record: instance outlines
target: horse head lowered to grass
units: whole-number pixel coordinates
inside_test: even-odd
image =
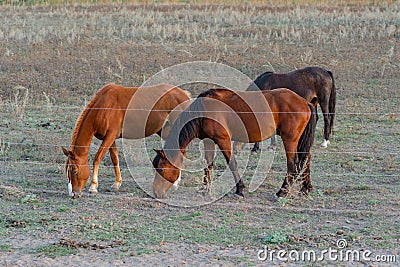
[[[310,149],[313,143],[316,124],[316,116],[314,106],[292,91],[284,88],[271,91],[237,92],[225,89],[212,89],[200,94],[196,100],[185,110],[180,114],[173,125],[162,150],[158,152],[153,161],[153,166],[156,171],[153,186],[154,195],[158,198],[165,198],[170,187],[180,178],[182,166],[186,148],[193,139],[197,138],[205,140],[204,145],[204,151],[207,164],[205,181],[210,181],[210,173],[212,169],[216,143],[227,162],[235,180],[236,188],[236,194],[243,195],[244,185],[239,174],[235,157],[232,151],[231,140],[242,142],[257,142],[267,139],[277,132],[282,138],[286,152],[287,166],[287,173],[281,188],[277,194],[279,198],[287,195],[289,187],[295,178],[300,176],[302,183],[301,191],[306,195],[312,188],[310,177]]]
[[[66,166],[66,172],[68,179],[68,189],[70,197],[76,197],[80,195],[90,176],[90,167],[88,163],[88,157],[91,141],[93,137],[102,140],[101,145],[96,154],[93,161],[93,174],[89,191],[96,194],[98,185],[98,176],[99,164],[108,150],[114,167],[116,178],[113,188],[118,190],[122,182],[116,145],[115,140],[119,138],[135,139],[144,138],[156,133],[164,136],[165,132],[163,128],[168,120],[169,125],[176,119],[168,115],[179,105],[184,106],[186,102],[189,106],[190,98],[190,94],[186,91],[171,85],[164,84],[148,87],[125,87],[113,84],[109,84],[102,88],[91,101],[87,106],[78,119],[74,130],[72,136],[71,144],[69,149],[62,148],[63,152],[67,157]],[[137,94],[141,101],[131,101]]]

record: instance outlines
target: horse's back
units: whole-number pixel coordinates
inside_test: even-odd
[[[310,66],[287,73],[277,73],[267,72],[260,75],[256,78],[254,82],[247,90],[254,90],[254,88],[258,88],[262,90],[274,90],[278,88],[287,88],[298,94],[309,102],[313,102],[323,94],[329,96],[333,83],[332,75],[326,70],[320,67]]]
[[[121,85],[113,84],[106,84],[97,94],[94,99],[97,106],[112,106],[121,109],[125,109],[129,106],[132,107],[137,106],[141,106],[144,102],[146,106],[152,106],[157,105],[159,100],[166,96],[173,99],[177,98],[182,101],[185,100],[190,99],[190,94],[178,87],[172,85],[166,84],[159,84],[154,86],[132,87],[126,87]],[[131,101],[135,97],[137,96],[137,101]]]
[[[121,85],[113,84],[108,84],[102,88],[96,95],[93,99],[94,103],[94,107],[101,109],[102,108],[109,108],[108,111],[124,109],[128,106],[130,100],[137,91],[137,87],[125,87]]]
[[[286,112],[290,111],[294,112],[298,112],[308,108],[308,102],[302,97],[288,88],[278,88],[268,91],[262,91],[267,100],[269,105],[273,112]]]
[[[201,102],[199,106],[203,114],[202,116],[213,125],[209,128],[216,127],[214,123],[216,121],[226,129],[233,140],[243,142],[254,142],[263,140],[273,135],[275,131],[275,122],[267,101],[261,91],[252,92],[234,91],[223,89],[211,89],[199,95],[197,102]]]
[[[136,139],[143,138],[158,132],[161,130],[167,121],[174,121],[179,113],[185,108],[187,107],[190,97],[188,93],[180,88],[169,84],[158,84],[160,85],[141,87],[137,90],[129,103],[124,120],[124,137],[130,139]]]

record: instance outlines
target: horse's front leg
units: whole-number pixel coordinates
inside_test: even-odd
[[[110,156],[114,166],[114,169],[116,177],[115,183],[114,183],[112,188],[115,190],[118,190],[122,183],[122,179],[120,170],[119,165],[118,152],[117,150],[115,140],[112,145],[109,149]]]
[[[243,192],[243,188],[244,190],[245,186],[239,174],[235,157],[232,150],[232,147],[230,139],[223,139],[221,140],[217,140],[217,143],[225,158],[234,177],[236,186],[236,191],[235,193],[240,196],[244,197]]]
[[[215,153],[215,144],[212,140],[207,138],[208,139],[204,139],[204,150],[205,158],[207,166],[204,170],[205,174],[203,182],[204,186],[204,190],[209,193],[211,181],[211,174],[213,167],[213,161]]]
[[[108,136],[106,136],[101,145],[94,158],[93,163],[94,167],[93,170],[93,174],[90,189],[89,187],[89,192],[92,193],[96,193],[98,192],[97,187],[98,189],[98,175],[99,167],[100,163],[104,156],[107,151],[111,148],[113,143],[114,143],[115,139]]]
[[[260,147],[259,142],[256,142],[251,150],[252,155],[253,154],[257,154],[258,150],[260,150]]]

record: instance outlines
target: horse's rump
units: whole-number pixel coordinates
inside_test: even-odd
[[[135,93],[128,105],[124,121],[123,138],[136,139],[143,138],[160,131],[165,123],[171,111],[178,107],[181,112],[187,105],[180,106],[179,104],[190,100],[190,95],[185,91],[177,87],[170,85],[163,84],[150,87],[140,87]]]

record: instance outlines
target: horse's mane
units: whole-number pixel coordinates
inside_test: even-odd
[[[274,73],[269,71],[261,74],[250,84],[246,90],[247,91],[256,91],[260,89],[265,81],[265,79],[269,76],[273,74]]]
[[[75,128],[72,134],[71,141],[71,145],[70,149],[73,149],[74,144],[75,145],[78,135],[80,129],[85,118],[88,113],[93,107],[99,98],[110,89],[113,85],[114,84],[108,84],[98,91],[95,96],[89,103],[86,107],[85,109],[78,118],[76,122]]]
[[[171,149],[175,150],[177,147],[181,148],[188,140],[192,140],[200,136],[202,128],[202,121],[203,117],[202,115],[204,108],[203,100],[202,98],[210,96],[216,96],[216,90],[210,89],[198,95],[198,96],[187,109],[182,112],[177,119],[172,127],[169,135],[165,144],[165,150]]]
[[[267,77],[273,74],[273,72],[264,72],[264,73],[258,76],[254,81],[255,84],[260,87]]]

